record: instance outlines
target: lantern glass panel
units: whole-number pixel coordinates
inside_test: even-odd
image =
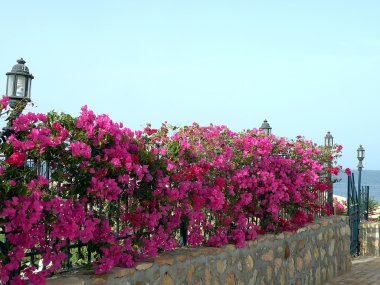
[[[32,81],[29,77],[28,80],[27,87],[28,85],[27,90],[27,92],[26,97],[30,99],[31,95],[31,83]]]
[[[21,75],[17,76],[16,91],[16,92],[15,96],[20,97],[25,97],[26,81],[26,77],[24,76],[19,76]]]
[[[6,95],[9,96],[14,96],[14,89],[15,75],[8,75],[7,88],[7,90]]]

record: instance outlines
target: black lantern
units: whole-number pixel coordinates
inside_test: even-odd
[[[9,105],[13,108],[19,101],[24,100],[30,101],[31,89],[31,82],[34,77],[29,72],[29,68],[25,65],[26,61],[22,59],[17,60],[17,64],[13,66],[11,72],[6,73],[7,77],[7,85],[6,94],[9,98]]]
[[[334,147],[333,146],[333,137],[329,131],[328,131],[325,137],[325,147],[330,148]]]
[[[362,162],[365,157],[365,150],[362,146],[361,144],[357,150],[357,157],[359,161],[358,168],[363,168],[363,166]]]
[[[272,129],[270,125],[269,124],[266,119],[265,119],[260,128],[258,128],[262,131],[266,131],[265,132],[267,135],[271,134],[271,129]]]

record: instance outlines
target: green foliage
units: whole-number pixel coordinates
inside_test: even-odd
[[[376,210],[380,205],[378,201],[373,198],[370,197],[368,201],[368,203],[369,213],[370,213]]]

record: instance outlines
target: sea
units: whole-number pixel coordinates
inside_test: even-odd
[[[366,170],[362,169],[362,176],[361,186],[369,186],[369,196],[380,203],[380,170]],[[339,181],[333,184],[333,191],[335,195],[344,196],[342,197],[347,197],[347,184],[348,179],[346,173],[340,173],[337,177]],[[356,186],[357,189],[358,185],[358,170],[353,170]]]

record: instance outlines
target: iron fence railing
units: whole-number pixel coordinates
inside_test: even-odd
[[[362,220],[368,220],[369,214],[369,186],[361,186],[361,191],[359,192],[361,196],[360,202],[361,201],[361,207],[360,211],[362,216]]]
[[[324,210],[325,207],[328,203],[328,195],[329,195],[328,191],[319,191],[318,194],[318,204],[322,206],[324,206],[313,216],[318,217],[320,217],[326,215],[326,210]],[[319,175],[319,182],[322,183],[327,183],[332,186],[331,180],[331,176],[328,175],[326,171],[325,172]]]
[[[356,189],[354,175],[353,173],[348,177],[347,192],[347,210],[349,218],[349,222],[351,234],[350,237],[350,252],[352,256],[356,256],[359,252],[359,231],[360,215],[360,211],[358,195]]]
[[[369,208],[369,186],[361,186],[358,190],[355,184],[355,178],[353,172],[348,176],[347,195],[347,211],[349,218],[349,222],[351,234],[350,245],[350,251],[353,256],[359,255],[360,251],[359,236],[359,224],[363,221],[368,220]]]

